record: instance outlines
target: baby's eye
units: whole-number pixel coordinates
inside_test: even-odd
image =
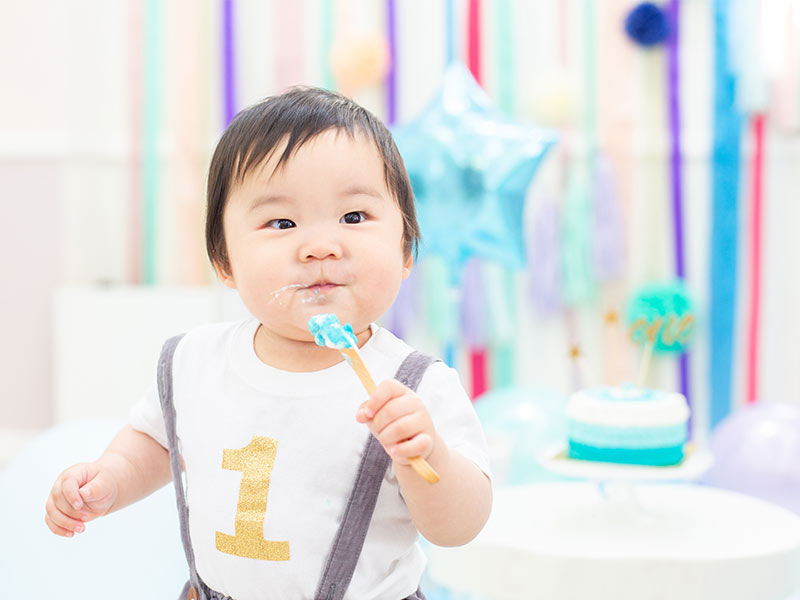
[[[347,224],[355,224],[360,223],[366,220],[366,214],[360,210],[356,212],[350,212],[346,214],[341,218],[340,222]]]
[[[295,223],[288,219],[283,218],[279,218],[268,221],[265,226],[266,228],[285,229],[296,227]]]

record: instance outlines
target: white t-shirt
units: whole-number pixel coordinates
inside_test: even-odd
[[[190,533],[199,576],[212,588],[237,600],[312,598],[345,507],[369,432],[366,426],[354,420],[357,409],[367,394],[345,361],[320,371],[299,373],[278,370],[262,363],[255,353],[253,341],[258,322],[250,319],[241,322],[210,325],[191,330],[177,345],[173,366],[173,384],[179,442],[185,468]],[[345,598],[397,600],[415,592],[426,561],[391,466],[384,478],[359,562]],[[429,367],[416,391],[426,404],[439,434],[447,444],[489,473],[488,451],[479,421],[455,371],[440,362]],[[373,335],[360,350],[365,363],[377,383],[392,376],[412,348],[388,331],[373,325]],[[168,446],[156,383],[131,411],[130,425]]]

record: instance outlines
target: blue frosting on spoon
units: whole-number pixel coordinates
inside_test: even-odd
[[[350,324],[341,325],[336,315],[328,313],[312,316],[307,323],[310,331],[314,337],[317,345],[338,349],[353,348],[357,347],[357,339]]]

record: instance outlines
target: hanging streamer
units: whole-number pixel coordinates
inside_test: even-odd
[[[408,333],[410,324],[414,322],[418,315],[416,304],[417,284],[417,268],[411,270],[410,275],[402,284],[395,300],[385,317],[388,329],[399,338],[404,339]]]
[[[140,0],[129,0],[129,16],[128,20],[130,32],[129,65],[130,96],[133,100],[131,104],[130,122],[131,144],[131,169],[132,177],[129,199],[130,203],[128,213],[129,223],[126,229],[128,233],[128,256],[127,279],[130,284],[142,284],[142,263],[144,256],[142,246],[144,234],[142,227],[143,205],[143,187],[144,177],[142,161],[143,141],[142,143],[143,128],[142,119],[144,95],[142,77],[142,62],[144,34],[142,20],[142,6]]]
[[[465,264],[461,287],[461,300],[460,323],[462,341],[471,349],[476,349],[485,345],[487,340],[486,303],[484,280],[481,260],[473,258]]]
[[[174,123],[175,156],[173,166],[169,171],[172,177],[170,198],[177,210],[177,248],[176,257],[179,261],[180,283],[186,285],[201,285],[209,283],[210,272],[205,257],[205,245],[202,232],[204,218],[203,189],[205,157],[200,156],[209,135],[206,124],[204,103],[196,101],[210,88],[206,81],[208,70],[201,56],[208,43],[204,36],[207,17],[207,5],[193,0],[179,0],[166,5],[171,10],[169,17],[174,26],[167,41],[171,44],[167,54],[175,57],[178,67],[171,75],[174,85]]]
[[[624,241],[625,235],[623,217],[610,161],[605,157],[599,155],[595,163],[593,182],[593,194],[594,200],[592,208],[593,233],[591,254],[592,258],[592,270],[597,280],[602,283],[608,283],[621,278],[624,272]]]
[[[731,71],[728,59],[729,44],[727,20],[729,0],[714,0],[714,112],[713,135],[712,210],[710,288],[710,347],[711,427],[716,426],[731,410],[732,357],[736,294],[736,271],[738,247],[738,197],[740,158],[741,117],[735,106],[735,79]]]
[[[223,92],[224,94],[224,125],[227,126],[232,120],[236,113],[236,79],[235,66],[234,13],[233,0],[223,0],[222,9],[222,21],[223,29],[222,33],[224,84]]]
[[[510,115],[514,115],[514,71],[515,67],[514,54],[515,37],[511,12],[511,0],[496,0],[496,30],[495,34],[497,61],[495,66],[498,103],[501,109]]]
[[[679,88],[679,58],[678,53],[680,9],[679,0],[670,0],[667,11],[671,26],[667,42],[668,102],[669,124],[671,148],[670,164],[675,257],[676,273],[679,279],[685,280],[682,181]],[[690,407],[692,406],[689,390],[689,366],[688,353],[682,353],[679,358],[680,391],[685,396]],[[691,421],[688,428],[691,432]]]
[[[395,0],[387,0],[385,7],[386,13],[386,22],[389,62],[385,85],[387,125],[392,126],[396,120],[396,63],[397,59],[396,44],[396,9]],[[407,279],[403,284],[398,295],[389,311],[387,316],[388,328],[398,337],[403,338],[407,330],[407,324],[406,319],[413,318],[412,312],[406,309],[413,303],[412,292],[413,285]]]
[[[800,45],[798,41],[800,30],[800,1],[795,8],[789,5],[784,20],[786,51],[780,74],[774,84],[773,95],[773,104],[769,111],[772,124],[786,132],[796,132],[800,127],[800,59]]]
[[[480,0],[469,0],[468,15],[468,66],[476,81],[483,87],[481,64],[481,43],[480,20],[481,9]]]
[[[620,307],[623,302],[624,246],[625,234],[622,212],[610,162],[603,154],[598,153],[595,160],[593,179],[593,237],[591,241],[592,268],[597,281],[602,285],[600,306],[604,325],[602,339],[603,378],[605,383],[614,385],[624,379],[623,353],[625,334],[619,318]]]
[[[514,274],[511,270],[497,263],[487,263],[483,264],[484,291],[486,298],[486,313],[488,320],[488,339],[490,346],[490,377],[493,387],[501,387],[511,385],[514,381],[514,354],[513,350],[516,331],[516,288]]]
[[[576,392],[583,384],[581,361],[582,353],[578,323],[573,309],[574,305],[591,299],[594,291],[589,262],[589,248],[591,216],[591,204],[587,187],[584,180],[589,160],[579,166],[565,140],[561,145],[560,163],[562,176],[562,196],[559,233],[560,273],[558,279],[561,285],[558,296],[564,303],[564,322],[566,327],[571,389]],[[558,0],[559,62],[566,73],[569,66],[569,51],[568,0]],[[585,93],[584,117],[590,112],[592,100],[589,93]],[[585,15],[584,28],[589,17]],[[584,11],[588,8],[584,2]],[[590,4],[588,10],[593,10]]]
[[[562,267],[561,236],[562,226],[559,205],[553,197],[544,197],[535,211],[531,235],[527,236],[531,239],[529,254],[530,291],[533,306],[544,315],[553,315],[562,309]]]
[[[395,0],[386,0],[386,18],[389,59],[389,67],[386,78],[387,125],[392,126],[396,122],[397,114],[397,98],[396,87],[397,65],[397,47],[396,4]],[[404,281],[399,293],[388,314],[389,329],[396,335],[401,338],[405,337],[411,322],[416,316],[415,304],[416,282],[416,271],[412,271],[411,275]]]
[[[480,0],[469,0],[468,13],[468,68],[479,85],[483,86],[481,67],[481,53],[482,47],[481,43],[480,20],[481,9]],[[487,389],[488,385],[486,378],[487,351],[484,345],[479,346],[473,345],[470,348],[470,361],[472,377],[472,396],[474,400]],[[481,287],[479,267],[475,267],[474,276],[476,283],[476,287]]]
[[[515,289],[514,273],[508,268],[491,268],[487,266],[484,273],[487,278],[487,290],[490,290],[487,302],[489,308],[488,312],[492,324],[490,372],[493,387],[502,387],[511,385],[514,381],[514,353],[512,325],[516,320]],[[511,11],[510,0],[498,0],[496,4],[496,30],[494,38],[497,45],[496,75],[498,102],[501,109],[508,115],[514,115],[514,57],[513,48],[515,39]]]
[[[736,79],[736,105],[740,112],[745,114],[763,111],[766,107],[768,86],[761,66],[762,62],[761,20],[761,0],[727,0],[727,33],[728,39],[737,41],[728,50],[729,65]]]
[[[446,67],[452,64],[458,55],[457,47],[458,43],[458,38],[455,17],[455,11],[454,0],[445,0],[445,7],[446,42],[446,60],[445,65]]]
[[[762,243],[761,239],[762,217],[763,186],[764,142],[764,130],[765,118],[763,114],[758,114],[753,117],[752,123],[755,148],[752,171],[751,206],[751,236],[750,267],[751,279],[749,287],[750,293],[750,303],[748,319],[746,393],[745,401],[749,404],[754,404],[757,400],[758,378],[758,336],[760,316],[761,270],[761,259]]]
[[[602,350],[605,382],[609,382],[615,379],[620,357],[618,339],[621,329],[613,325],[609,319],[610,307],[615,305],[613,281],[622,275],[623,265],[622,242],[624,238],[622,219],[614,186],[610,163],[598,151],[599,138],[598,131],[598,97],[597,80],[599,49],[596,31],[598,26],[595,0],[584,0],[583,8],[585,103],[584,125],[588,149],[587,162],[590,180],[591,219],[589,244],[590,264],[594,278],[599,286],[601,315],[604,323],[602,341]]]
[[[588,160],[590,172],[594,171],[594,162],[597,146],[597,121],[596,54],[597,48],[595,30],[596,25],[595,10],[595,0],[584,0],[584,21],[583,25],[584,35],[584,54],[585,64],[584,68],[585,86],[584,100],[585,104],[584,124],[588,145]]]
[[[486,308],[481,263],[478,259],[471,259],[464,267],[461,302],[461,324],[462,339],[469,351],[471,371],[471,395],[474,400],[487,390],[486,365],[487,354],[485,349],[487,340],[486,323]]]
[[[457,336],[457,320],[459,301],[459,289],[449,284],[453,279],[447,264],[440,256],[430,255],[418,265],[422,278],[421,288],[424,294],[425,318],[425,329],[431,339],[443,346],[443,361],[450,366],[455,366],[454,346],[453,341]]]
[[[386,8],[387,22],[387,36],[389,56],[389,65],[386,80],[387,123],[390,126],[394,124],[396,120],[397,108],[396,83],[397,43],[396,36],[397,32],[396,23],[396,7],[395,0],[387,0]]]
[[[573,167],[566,183],[563,218],[563,297],[566,304],[572,306],[590,302],[594,298],[595,288],[590,265],[590,233],[592,214],[592,207],[584,175]]]
[[[158,151],[158,139],[161,128],[162,83],[162,24],[159,0],[148,0],[145,11],[144,28],[145,60],[144,71],[143,148],[143,249],[143,271],[142,282],[149,285],[155,284],[157,277],[157,232],[158,222],[157,213],[161,172]]]
[[[321,86],[326,89],[334,89],[334,77],[331,64],[331,49],[333,44],[335,15],[334,12],[334,0],[322,0],[320,43]]]
[[[281,91],[303,80],[302,73],[304,72],[306,43],[305,36],[304,2],[297,1],[275,2],[274,6],[276,23],[280,24],[276,29],[274,52],[276,57],[275,70],[275,88]]]
[[[671,25],[670,31],[667,43],[668,83],[668,102],[670,141],[671,145],[670,162],[671,183],[676,275],[681,279],[685,278],[684,256],[684,244],[682,196],[682,181],[681,156],[679,89],[678,35],[679,8],[678,0],[670,0],[668,7],[668,13]]]

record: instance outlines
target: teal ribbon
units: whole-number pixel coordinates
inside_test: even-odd
[[[502,290],[502,304],[489,302],[489,312],[491,321],[489,362],[490,368],[490,381],[493,388],[505,387],[514,384],[514,332],[508,329],[508,325],[516,320],[516,297],[514,271],[505,267],[499,267],[499,272],[489,271],[495,279],[491,284]],[[495,38],[497,57],[496,65],[498,105],[507,115],[514,115],[514,57],[513,46],[515,42],[510,0],[497,0],[496,9],[496,33]],[[490,299],[496,299],[497,295],[489,295]]]
[[[321,87],[328,89],[334,89],[335,82],[331,64],[331,49],[333,42],[335,13],[334,13],[333,0],[322,0],[322,13],[320,39],[321,61]]]
[[[147,0],[144,21],[144,55],[143,108],[143,133],[142,137],[143,153],[142,173],[143,183],[142,280],[144,284],[152,285],[156,283],[157,225],[157,211],[161,173],[158,151],[158,138],[161,127],[162,71],[163,50],[162,45],[162,22],[159,0]]]
[[[568,306],[582,305],[593,301],[596,292],[591,266],[590,244],[592,208],[585,176],[580,167],[573,167],[566,184],[563,218],[563,299]]]

